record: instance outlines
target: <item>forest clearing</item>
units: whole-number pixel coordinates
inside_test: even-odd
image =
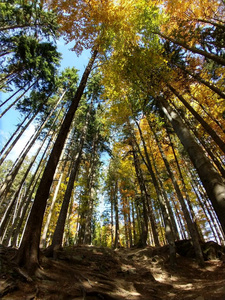
[[[0,130],[0,230],[1,284],[0,295],[5,299],[191,299],[197,300],[225,299],[224,281],[225,229],[225,6],[224,0],[79,0],[75,1],[51,0],[7,0],[0,3],[0,121],[14,125],[10,133]],[[62,68],[62,54],[57,50],[62,40],[66,49],[68,43],[75,58],[69,67]],[[76,68],[84,52],[89,56],[83,71]]]

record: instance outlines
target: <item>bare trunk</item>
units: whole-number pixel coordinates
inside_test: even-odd
[[[152,126],[150,126],[157,142],[158,147],[160,151],[162,157],[168,173],[171,179],[176,192],[177,196],[182,208],[186,222],[187,222],[188,228],[193,241],[193,245],[195,250],[195,253],[200,265],[204,266],[204,260],[201,248],[197,230],[196,229],[195,224],[192,219],[187,208],[186,204],[179,186],[168,161],[159,142],[157,135],[154,131]],[[180,177],[182,177],[181,171],[180,173],[179,171]],[[179,163],[178,166],[179,168]]]
[[[118,184],[116,181],[115,186],[114,197],[113,202],[114,202],[115,218],[115,235],[114,248],[118,248],[119,244],[120,246],[119,237],[119,216],[118,199],[118,195],[117,197],[118,189]]]
[[[33,134],[32,138],[28,141],[26,145],[22,151],[19,157],[14,164],[11,170],[7,176],[4,183],[3,184],[0,191],[0,195],[1,197],[4,193],[6,195],[8,192],[10,188],[12,183],[16,176],[27,154],[34,145],[38,137],[46,125],[48,121],[51,117],[56,109],[62,98],[59,99],[59,100],[52,111],[50,113],[47,118],[42,124],[38,130]],[[58,114],[55,119],[55,121],[58,117]]]
[[[140,168],[140,165],[138,157],[133,144],[132,145],[132,151],[133,155],[134,165],[139,186],[140,186],[141,194],[141,202],[142,210],[141,214],[143,215],[143,219],[140,215],[141,228],[140,237],[140,241],[138,242],[138,246],[143,247],[147,246],[148,229],[149,230],[148,226],[148,222],[147,203],[147,191],[144,182],[144,180],[142,172]],[[149,215],[152,226],[154,224],[153,220],[153,216]],[[155,231],[156,237],[155,243],[157,244],[158,242],[158,236],[156,232]],[[154,227],[151,229],[154,230]]]
[[[3,117],[6,112],[13,106],[25,95],[28,90],[32,88],[32,86],[38,81],[36,80],[33,84],[28,87],[25,91],[12,102],[0,115],[0,118]]]
[[[71,196],[73,190],[74,184],[74,183],[78,170],[80,164],[83,147],[83,145],[80,145],[80,148],[78,153],[76,154],[70,175],[69,180],[66,191],[64,197],[60,212],[57,222],[57,224],[54,232],[51,246],[48,248],[52,250],[60,248],[62,245],[64,229],[67,215]]]
[[[225,144],[223,141],[211,127],[194,109],[184,98],[184,97],[179,94],[172,86],[168,84],[168,85],[170,89],[174,94],[185,106],[193,115],[199,122],[205,130],[212,138],[216,144],[220,147],[220,148],[225,154]]]
[[[27,123],[26,125],[22,127],[21,126],[21,130],[17,137],[15,139],[9,147],[5,152],[1,159],[0,160],[0,164],[2,164],[2,163],[10,152],[25,131],[35,118],[37,115],[37,113],[35,113]],[[3,152],[6,147],[7,147],[8,143],[7,141],[7,143],[4,147],[4,149],[2,149]],[[22,124],[20,125],[22,126]]]
[[[70,107],[67,113],[56,140],[51,153],[44,172],[38,189],[36,195],[30,215],[27,224],[23,239],[17,254],[17,263],[21,266],[25,267],[30,274],[34,274],[36,270],[39,266],[39,247],[42,223],[48,197],[53,178],[60,156],[62,150],[68,133],[71,125],[80,100],[83,94],[87,81],[89,75],[92,69],[93,64],[97,55],[97,51],[95,50],[85,70],[83,75],[79,86],[76,92]]]
[[[47,218],[44,226],[43,231],[41,238],[40,245],[42,247],[46,247],[47,243],[46,242],[47,234],[53,211],[56,201],[58,193],[61,183],[63,177],[64,171],[66,164],[66,159],[64,163],[64,164],[60,172],[60,176],[57,183],[51,203],[50,209],[48,212]],[[64,155],[66,147],[64,145],[64,147],[61,154],[60,158],[62,159]],[[59,171],[58,172],[59,167],[58,165],[58,168],[55,174],[58,175]]]
[[[138,127],[140,136],[144,147],[146,162],[144,158],[144,161],[148,169],[150,175],[156,192],[158,201],[162,212],[163,218],[165,225],[165,232],[166,238],[169,244],[170,250],[170,262],[172,266],[175,264],[175,257],[176,253],[175,248],[175,240],[172,228],[171,220],[169,216],[168,212],[166,208],[166,204],[161,191],[155,174],[150,160],[142,133],[142,132],[138,123],[136,123]],[[137,144],[138,148],[140,147]],[[140,149],[139,152],[141,153]]]
[[[169,105],[166,101],[161,99],[162,110],[171,123],[176,133],[190,157],[190,158],[196,169],[209,198],[210,199],[215,210],[224,232],[225,232],[225,185],[222,178],[206,156],[203,150],[196,141],[178,115]]]

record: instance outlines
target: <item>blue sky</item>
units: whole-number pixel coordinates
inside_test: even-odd
[[[84,50],[82,54],[78,58],[75,52],[69,49],[73,46],[72,43],[66,45],[62,38],[57,42],[58,50],[62,55],[62,58],[60,70],[62,70],[68,67],[73,67],[78,68],[80,77],[81,77],[84,70],[89,60],[90,55],[90,51]],[[14,131],[17,125],[23,120],[23,116],[12,108],[0,119],[0,149],[1,149]],[[21,139],[8,157],[12,159],[17,155],[18,155],[34,131],[34,125],[31,125],[24,135]],[[4,101],[8,96],[8,94],[0,93],[0,101]],[[7,106],[7,105],[1,108],[1,113]]]

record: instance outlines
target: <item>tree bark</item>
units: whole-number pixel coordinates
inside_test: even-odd
[[[191,237],[192,238],[196,256],[198,261],[200,265],[204,266],[204,260],[201,248],[197,230],[196,231],[195,223],[193,222],[188,210],[186,204],[179,186],[168,161],[159,142],[157,135],[153,129],[153,128],[149,122],[150,126],[155,138],[160,152],[162,157],[168,173],[171,179],[176,192],[177,196],[182,208],[184,215],[185,220],[186,220]],[[180,177],[182,176],[182,175],[179,171]],[[176,160],[176,155],[175,158]],[[179,168],[179,163],[178,166]]]
[[[116,180],[115,184],[114,195],[113,203],[114,201],[115,218],[115,235],[114,248],[118,248],[119,244],[120,246],[119,237],[119,214],[118,199],[118,195],[117,197],[118,191],[118,183]]]
[[[87,128],[89,120],[90,114],[90,109],[89,107],[89,111],[87,114],[85,124],[83,128],[83,130],[80,141],[80,144],[74,159],[71,172],[69,177],[69,181],[66,190],[58,219],[56,227],[54,232],[51,247],[50,245],[49,250],[53,250],[61,247],[62,245],[64,229],[67,215],[71,196],[73,190],[75,178],[76,178],[81,160],[82,153],[84,144],[86,138]]]
[[[0,195],[1,197],[4,193],[6,195],[8,192],[25,158],[27,154],[34,145],[38,137],[46,125],[48,121],[51,117],[56,109],[58,105],[62,99],[62,97],[61,97],[53,109],[45,120],[39,128],[33,135],[24,148],[17,159],[8,175],[7,175],[5,180],[0,190]],[[59,117],[57,116],[56,116],[54,122]]]
[[[181,119],[176,112],[172,110],[168,103],[163,99],[160,100],[162,110],[166,117],[168,118],[181,142],[188,153],[192,162],[194,165],[198,173],[204,187],[213,206],[215,210],[224,232],[225,232],[225,184],[222,178],[206,156],[203,150],[196,141]]]
[[[143,144],[145,153],[146,161],[146,165],[150,175],[156,192],[158,201],[162,212],[163,218],[165,225],[165,233],[168,244],[169,242],[170,252],[170,262],[173,267],[175,264],[175,257],[176,253],[175,246],[175,241],[174,234],[172,228],[171,220],[169,216],[167,211],[165,202],[164,201],[163,196],[160,190],[160,186],[159,185],[152,166],[147,150],[140,126],[136,123],[138,127],[140,136]]]
[[[167,84],[169,88],[174,94],[185,106],[193,115],[199,122],[205,130],[212,138],[214,141],[220,148],[223,152],[224,154],[225,152],[225,144],[223,141],[211,127],[194,109],[184,98],[184,97],[179,94],[170,84]]]
[[[91,58],[83,74],[81,81],[68,111],[66,115],[63,123],[61,127],[57,138],[54,145],[48,161],[39,186],[35,197],[33,205],[27,224],[23,239],[17,254],[16,260],[19,266],[23,266],[27,270],[29,274],[34,274],[39,266],[39,247],[42,223],[48,197],[53,178],[60,156],[62,150],[68,133],[76,111],[81,98],[85,89],[88,77],[91,71],[96,57],[98,52],[94,50]]]

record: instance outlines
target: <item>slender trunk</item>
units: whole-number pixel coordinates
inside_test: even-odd
[[[157,34],[161,37],[172,42],[173,43],[178,45],[194,53],[200,54],[201,55],[212,60],[221,65],[224,65],[225,67],[225,60],[224,58],[208,52],[197,48],[193,46],[189,46],[189,45],[181,41],[176,40],[159,32],[154,32]]]
[[[14,132],[10,137],[6,143],[3,147],[0,152],[0,157],[4,152],[5,150],[8,146],[13,140],[13,138],[17,135],[20,130],[22,130],[23,126],[25,123],[29,118],[31,114],[31,113],[31,112],[27,114],[29,115],[26,115],[22,122],[18,125],[17,124],[17,128]]]
[[[27,154],[34,145],[38,137],[44,128],[56,109],[59,103],[61,102],[62,98],[63,97],[61,97],[53,109],[45,120],[37,131],[37,132],[33,134],[32,138],[29,140],[27,144],[22,151],[20,155],[14,164],[11,170],[7,176],[3,185],[1,188],[0,192],[0,196],[2,196],[4,194],[6,195],[8,192],[22,164]],[[54,122],[57,120],[59,114],[55,117]]]
[[[35,113],[27,123],[26,125],[22,127],[18,127],[20,129],[21,129],[20,133],[18,135],[9,147],[5,152],[1,159],[0,160],[0,164],[2,164],[5,159],[12,149],[16,144],[21,137],[25,131],[36,117],[38,113],[39,112]],[[4,147],[2,150],[3,151],[4,151],[3,149],[5,149],[8,143],[7,141],[7,143]],[[22,126],[22,124],[20,125]]]
[[[206,156],[203,150],[195,140],[181,119],[178,115],[169,105],[165,100],[161,100],[160,102],[164,113],[169,120],[181,142],[188,153],[192,162],[194,165],[198,173],[204,187],[213,206],[215,210],[224,232],[225,232],[225,185],[222,178]]]
[[[118,248],[119,245],[120,247],[119,236],[119,229],[120,231],[119,224],[119,215],[118,198],[118,183],[116,180],[115,185],[114,195],[114,199],[113,203],[114,201],[115,218],[115,235],[114,248]]]
[[[206,115],[207,119],[209,117],[221,130],[224,134],[225,132],[225,130],[223,125],[218,120],[216,117],[212,116],[212,114],[210,114],[214,111],[208,112],[206,108],[207,107],[203,107],[205,106],[201,103],[199,101],[196,97],[192,95],[193,101],[194,99],[201,108]],[[209,108],[210,110],[210,107]]]
[[[217,94],[222,98],[225,99],[225,93],[220,90],[220,89],[211,83],[207,81],[200,77],[200,75],[196,74],[194,74],[188,70],[184,67],[179,64],[176,64],[177,67],[195,79],[196,81],[201,83],[208,87],[210,89]]]
[[[149,200],[148,194],[145,186],[142,173],[140,168],[139,165],[138,159],[135,153],[134,152],[135,150],[133,145],[132,144],[135,168],[141,191],[143,194],[144,199],[145,199],[143,203],[143,208],[144,210],[146,206],[148,207],[149,217],[155,245],[158,247],[159,246],[159,240],[155,218],[152,207],[151,202],[151,200]],[[144,163],[146,163],[146,162],[142,154],[139,146],[135,138],[134,137],[134,133],[133,135],[131,127],[129,124],[131,132],[131,133],[133,137],[133,140],[138,150],[138,152],[141,156]],[[145,154],[147,156],[146,159],[150,162],[146,146],[144,141],[142,140],[144,148]],[[149,227],[146,224],[147,228]]]
[[[31,28],[32,26],[36,28],[38,26],[40,26],[41,28],[42,24],[34,23],[36,24],[28,24],[20,25],[16,24],[18,25],[14,25],[8,26],[0,27],[0,31],[7,31],[12,29]]]
[[[8,78],[8,80],[7,84],[9,84],[11,80],[13,80],[17,75],[18,77],[18,71],[16,72],[12,71],[12,72],[8,74],[0,79],[0,83],[1,83],[3,82],[2,86],[0,86],[0,88],[2,88],[6,82],[4,83],[4,80],[5,82]]]
[[[136,152],[133,143],[132,146],[132,150],[134,163],[136,174],[140,188],[141,192],[141,196],[142,212],[143,218],[140,219],[141,223],[141,229],[140,240],[137,246],[144,247],[147,245],[148,229],[148,222],[147,203],[147,191],[144,182],[144,180],[142,172],[140,168],[140,163]],[[158,236],[156,232],[156,238],[155,243],[158,244]],[[153,216],[149,216],[151,221],[152,219],[153,221]],[[153,222],[150,223],[153,224]],[[155,227],[151,228],[154,229],[154,228]]]
[[[224,21],[223,20],[213,19],[217,21],[217,22],[211,21],[213,20],[209,20],[198,18],[196,19],[192,19],[195,21],[204,23],[214,25],[212,26],[218,27],[225,30],[225,26],[222,24],[218,22],[220,22]]]
[[[0,114],[0,118],[4,116],[2,115],[5,115],[6,112],[20,100],[26,93],[29,89],[31,89],[34,84],[36,84],[37,81],[36,81],[31,85],[20,95],[18,95],[20,96],[16,98],[4,111]]]
[[[160,187],[162,191],[163,196],[165,200],[166,207],[168,211],[171,222],[172,229],[175,240],[180,240],[178,230],[175,219],[173,211],[170,203],[165,190],[164,189],[162,179],[161,180],[160,175],[157,169],[156,163],[155,163],[153,155],[151,155],[151,156],[153,163],[154,167],[158,182],[159,182]]]
[[[25,86],[20,88],[17,90],[15,91],[17,92],[15,92],[3,102],[0,104],[0,108],[3,106],[11,99],[18,93],[22,90],[23,90],[24,87],[25,89],[26,84]]]
[[[41,144],[37,150],[35,155],[33,156],[27,169],[23,176],[23,177],[20,183],[19,182],[19,187],[16,189],[12,198],[6,209],[3,217],[2,218],[0,225],[0,232],[3,232],[4,229],[6,224],[7,219],[13,208],[14,204],[15,204],[21,189],[21,187],[25,182],[28,175],[40,152],[46,140],[49,136],[50,131],[51,133],[51,127],[43,140]]]
[[[173,233],[171,221],[167,211],[165,202],[162,195],[157,179],[153,170],[151,162],[149,158],[149,157],[145,143],[139,124],[138,125],[139,133],[143,144],[145,153],[146,161],[144,160],[148,169],[150,175],[156,192],[158,201],[162,212],[165,225],[165,233],[170,249],[170,261],[172,267],[175,263],[176,250],[175,249],[175,241]],[[139,148],[139,147],[136,142],[137,147]],[[139,152],[141,153],[140,149]]]
[[[133,235],[133,244],[135,245],[137,241],[136,234],[136,229],[135,218],[136,220],[135,215],[135,209],[134,205],[135,206],[133,201],[131,202],[132,218],[132,225],[133,231],[132,229]]]
[[[160,246],[158,232],[157,233],[157,228],[156,219],[154,214],[152,202],[151,197],[150,197],[146,195],[147,208],[150,221],[151,228],[151,232],[153,237],[154,244],[157,248],[158,247]],[[148,194],[147,190],[146,193]]]
[[[191,183],[192,188],[195,193],[196,196],[198,200],[198,202],[204,213],[206,217],[206,219],[210,227],[212,233],[214,237],[215,241],[221,243],[222,241],[221,237],[220,236],[216,230],[217,227],[212,216],[211,212],[210,212],[208,217],[208,214],[206,205],[204,205],[199,196],[192,182]],[[219,238],[219,241],[216,239]]]
[[[60,156],[62,150],[68,133],[74,117],[76,111],[81,98],[85,89],[88,77],[92,69],[93,64],[97,55],[97,51],[94,50],[93,54],[85,70],[83,75],[79,86],[76,92],[72,102],[63,122],[49,158],[34,200],[33,206],[29,217],[23,239],[17,254],[17,262],[20,266],[24,266],[30,274],[34,274],[36,270],[39,266],[39,247],[42,223],[48,197],[53,178]]]
[[[171,139],[170,135],[167,130],[167,133],[170,141],[170,143],[173,153],[178,171],[180,179],[181,179],[183,191],[184,195],[185,195],[188,206],[189,207],[190,215],[194,228],[195,231],[199,241],[204,241],[204,239],[199,229],[195,215],[194,211],[193,210],[190,198],[188,194],[188,193],[185,182],[178,159],[175,151],[174,146]],[[197,251],[197,248],[196,249]]]
[[[97,152],[98,148],[97,148],[99,141],[99,131],[97,131],[93,139],[91,157],[90,168],[88,176],[88,186],[87,190],[88,192],[88,209],[86,215],[86,222],[85,239],[85,243],[87,244],[91,244],[91,223],[93,215],[93,211],[94,193],[94,187],[93,189],[94,183],[94,178],[97,162]]]
[[[73,190],[74,184],[74,183],[78,170],[80,164],[83,147],[83,145],[80,145],[80,148],[74,160],[74,161],[70,175],[69,180],[66,191],[64,197],[57,223],[53,236],[52,242],[50,247],[49,248],[49,249],[54,250],[60,248],[62,245],[64,229],[67,215],[71,196]]]
[[[49,149],[50,143],[51,145],[52,140],[50,139],[44,151],[37,167],[33,175],[27,188],[26,195],[25,193],[24,199],[26,199],[20,219],[17,225],[15,223],[14,227],[16,227],[12,242],[12,246],[16,246],[16,245],[21,227],[30,204],[31,204],[31,202],[32,196],[37,185],[39,179],[44,167],[43,165],[43,161],[46,154]]]
[[[179,231],[181,235],[182,239],[187,239],[185,229],[185,227],[182,222],[183,220],[182,221],[180,214],[180,210],[179,212],[176,204],[172,196],[171,198],[173,205],[176,217],[177,217],[177,221],[179,226],[177,227],[179,227]]]
[[[56,201],[58,193],[62,180],[66,163],[66,160],[65,163],[60,173],[60,176],[57,183],[54,193],[51,203],[50,209],[49,209],[46,221],[44,227],[43,232],[41,237],[40,246],[43,248],[47,247],[46,246],[46,242],[47,234],[51,219],[53,211]],[[64,154],[64,152],[63,150],[61,158]],[[60,172],[56,171],[56,175]]]
[[[195,223],[193,222],[188,210],[184,199],[181,191],[178,184],[173,172],[160,144],[157,135],[154,130],[150,123],[149,124],[156,140],[157,142],[158,147],[162,157],[168,173],[171,179],[177,195],[179,201],[181,205],[188,228],[193,241],[193,245],[195,250],[195,253],[200,265],[204,266],[204,260],[201,248],[197,230],[196,231]],[[182,173],[179,173],[180,177],[181,177]],[[178,166],[179,168],[179,163]]]
[[[129,241],[129,247],[132,247],[133,243],[132,235],[131,224],[131,212],[130,201],[128,200],[129,209],[128,210],[128,225]]]
[[[184,98],[184,97],[179,94],[171,85],[167,84],[170,89],[174,94],[185,106],[193,115],[199,122],[205,130],[212,138],[216,144],[220,147],[220,148],[225,154],[225,144],[223,141],[211,127],[193,108]]]
[[[124,230],[125,242],[126,248],[129,248],[128,237],[128,225],[127,218],[127,214],[125,210],[125,207],[123,207],[122,212],[123,210],[124,225]],[[124,203],[125,199],[122,200],[123,204],[127,205]]]
[[[23,194],[26,193],[26,187],[23,186],[25,185],[20,185],[20,190],[17,197],[16,202],[16,204],[14,210],[12,221],[11,220],[10,224],[14,224],[18,222],[19,218],[20,218],[21,208],[24,203],[23,202]],[[9,225],[8,228],[7,238],[3,241],[3,245],[4,244],[8,246],[9,246],[9,244],[13,235],[14,230],[14,226]],[[25,192],[24,190],[25,188]],[[0,231],[1,233],[1,229]]]
[[[114,228],[113,212],[113,191],[111,187],[110,190],[110,200],[111,214],[110,213],[111,219],[111,248],[113,248],[114,232],[113,228]]]

